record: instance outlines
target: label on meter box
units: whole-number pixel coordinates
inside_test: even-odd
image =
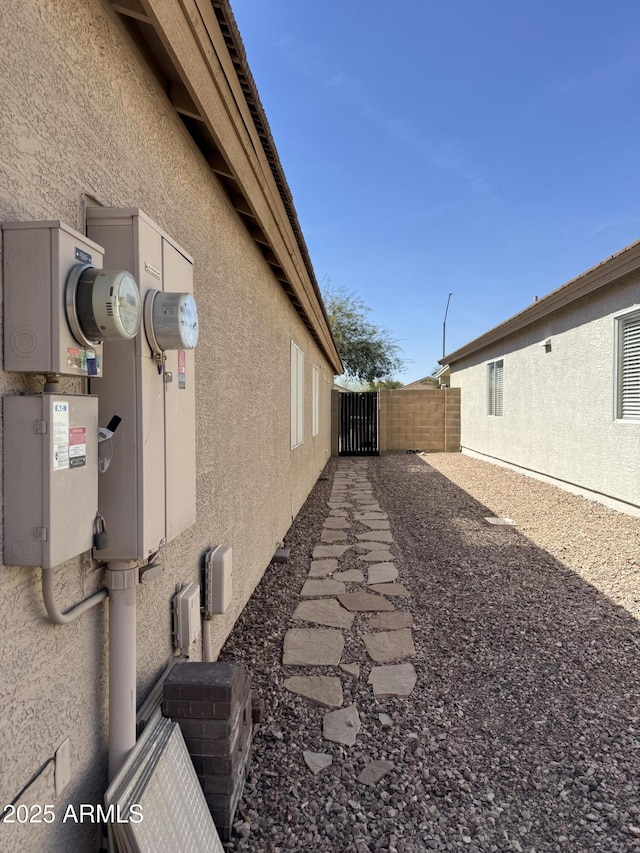
[[[178,350],[178,389],[186,389],[186,354],[185,350]]]
[[[70,468],[69,459],[69,403],[65,401],[53,401],[52,431],[53,453],[53,470],[63,470]]]
[[[86,465],[86,427],[74,427],[69,429],[69,468],[75,468]]]

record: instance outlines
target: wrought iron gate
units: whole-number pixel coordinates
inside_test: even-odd
[[[378,392],[349,392],[339,394],[339,455],[344,456],[353,455],[379,455],[379,429],[378,425],[379,417]]]

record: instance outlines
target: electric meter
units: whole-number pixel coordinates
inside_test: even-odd
[[[197,307],[193,296],[189,293],[164,293],[158,290],[149,290],[145,298],[144,310],[146,334],[150,347],[156,355],[167,350],[179,350],[194,349],[197,343],[199,329]]]
[[[66,286],[65,296],[67,319],[72,332],[77,341],[88,346],[93,346],[105,340],[130,339],[135,337],[140,327],[142,316],[142,303],[137,284],[131,274],[127,271],[97,269],[88,264],[78,264],[70,271]]]

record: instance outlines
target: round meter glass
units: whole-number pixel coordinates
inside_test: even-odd
[[[136,282],[130,274],[126,273],[120,281],[117,289],[117,293],[114,293],[114,300],[117,305],[117,312],[121,324],[127,336],[130,338],[135,336],[140,326],[141,318],[141,301],[139,291]]]
[[[147,337],[152,349],[155,353],[171,350],[194,349],[197,343],[199,327],[197,308],[193,296],[189,293],[164,293],[160,291],[150,291],[145,298],[145,325]]]
[[[186,349],[194,349],[197,343],[199,331],[197,306],[194,297],[190,294],[184,294],[184,298],[182,306],[183,335]]]
[[[65,291],[67,318],[73,335],[79,342],[89,346],[94,346],[103,341],[134,338],[139,329],[142,317],[142,303],[138,288],[134,278],[129,272],[122,270],[101,270],[87,264],[74,267],[70,272]]]

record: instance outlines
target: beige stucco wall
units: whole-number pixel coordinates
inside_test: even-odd
[[[164,577],[138,589],[138,696],[142,699],[170,658],[170,599],[177,585],[198,580],[198,564],[207,545],[230,544],[234,554],[233,603],[227,614],[212,623],[214,653],[218,651],[330,454],[330,409],[331,369],[291,305],[109,5],[98,0],[25,0],[0,7],[0,39],[2,150],[0,161],[0,219],[59,219],[83,231],[82,194],[105,206],[139,206],[193,256],[195,293],[200,315],[200,340],[196,351],[197,415],[197,523],[163,550]],[[60,818],[51,825],[1,826],[2,851],[92,850],[97,827],[60,821],[67,802],[100,802],[106,779],[108,604],[101,605],[70,626],[54,626],[45,616],[40,588],[40,569],[0,568],[0,620],[3,630],[2,678],[0,682],[0,800],[7,804],[68,736],[71,740],[72,782],[59,799],[54,797],[52,764],[46,768],[24,801],[53,803]],[[62,608],[74,603],[101,585],[87,555],[55,569],[57,600]],[[290,340],[305,352],[305,441],[301,447],[290,450]],[[311,365],[321,366],[320,435],[311,439]],[[0,393],[41,387],[39,380],[0,372]]]
[[[478,452],[608,497],[640,506],[640,423],[618,421],[614,417],[614,318],[616,314],[640,303],[640,277],[636,274],[625,281],[612,284],[478,353],[452,365],[450,385],[461,388],[461,442],[463,449]],[[487,362],[504,357],[504,416],[492,417],[487,414]],[[551,351],[547,353],[541,343],[547,338],[551,338]]]
[[[453,452],[460,449],[460,391],[456,389],[439,389],[426,388],[413,390],[399,389],[380,389],[380,449],[382,453],[412,450],[420,450],[428,452]]]

